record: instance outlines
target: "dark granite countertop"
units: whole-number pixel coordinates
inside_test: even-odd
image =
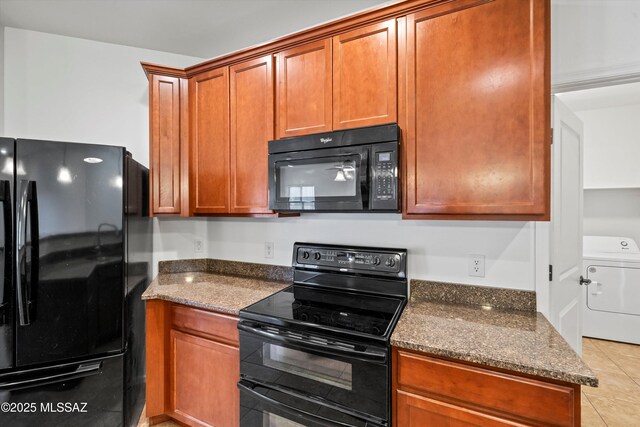
[[[582,385],[597,386],[599,381],[595,375],[565,341],[541,313],[535,313],[535,306],[522,301],[528,297],[521,291],[497,290],[490,292],[491,288],[467,287],[461,291],[459,287],[464,285],[432,283],[435,292],[427,288],[431,283],[413,280],[412,285],[412,295],[391,337],[391,344],[399,348],[413,350],[473,363]],[[483,299],[496,292],[503,294],[499,304],[483,303]],[[459,304],[451,299],[451,295],[459,293]],[[515,300],[515,309],[503,301]],[[442,292],[447,286],[451,286],[451,292]],[[521,308],[533,306],[533,310]]]
[[[183,260],[185,261],[166,262],[160,264],[160,273],[153,281],[143,294],[142,299],[159,299],[200,308],[238,315],[240,310],[290,285],[288,268],[284,267],[216,260]]]

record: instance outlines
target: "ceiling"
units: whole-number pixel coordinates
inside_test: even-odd
[[[624,84],[564,93],[558,95],[561,100],[573,111],[582,111],[602,108],[613,107],[628,105],[636,105],[640,104],[640,82]]]
[[[361,10],[388,2],[387,0],[0,0],[0,25],[61,35],[205,58],[210,58],[263,42]]]

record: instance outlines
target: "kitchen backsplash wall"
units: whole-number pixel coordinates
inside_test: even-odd
[[[155,219],[154,264],[161,260],[181,258],[204,257],[283,265],[291,265],[293,242],[298,241],[407,248],[409,252],[409,276],[416,278],[529,290],[535,290],[534,224],[529,222],[435,221],[402,221],[400,215],[386,214],[305,214],[296,218],[263,219],[259,218],[161,219]],[[485,255],[485,278],[468,276],[468,263],[470,254]],[[274,244],[274,258],[265,258],[265,241]],[[195,253],[195,238],[204,238],[204,249],[202,253]]]

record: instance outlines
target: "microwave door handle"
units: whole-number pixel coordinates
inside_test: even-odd
[[[386,352],[373,349],[368,347],[363,351],[341,347],[330,343],[316,344],[310,341],[305,340],[288,336],[284,336],[265,331],[261,329],[238,323],[238,329],[245,332],[256,335],[275,341],[289,344],[306,349],[320,352],[331,355],[346,356],[366,361],[381,362],[385,362],[387,358]]]
[[[362,204],[363,204],[362,208],[365,209],[369,206],[370,202],[369,197],[369,188],[371,183],[370,176],[368,153],[368,149],[360,154],[360,169],[361,173],[360,180],[360,189]]]
[[[316,424],[334,426],[338,427],[339,426],[349,427],[351,425],[329,420],[325,418],[314,415],[300,409],[294,408],[289,405],[267,396],[254,390],[254,388],[245,380],[240,380],[237,384],[237,386],[241,391],[246,393],[258,400],[271,406],[309,422]]]

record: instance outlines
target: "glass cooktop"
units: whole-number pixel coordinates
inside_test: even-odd
[[[388,337],[391,322],[395,320],[396,314],[401,308],[404,300],[400,298],[378,296],[348,292],[335,291],[308,286],[294,285],[264,299],[246,308],[242,312],[249,313],[294,323],[304,324],[329,331],[335,329],[345,332],[351,332],[372,335],[380,337]]]

